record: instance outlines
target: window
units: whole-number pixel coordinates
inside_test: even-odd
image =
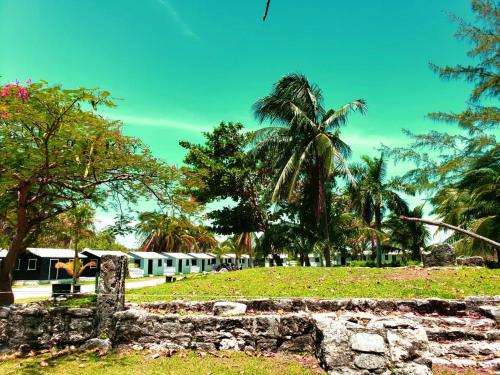
[[[27,270],[36,270],[37,264],[37,259],[28,259],[28,266]]]
[[[167,259],[166,263],[167,267],[172,267],[173,265],[173,263],[172,259]]]
[[[197,262],[197,260],[196,259],[192,259],[191,261],[191,265],[194,266],[196,266]]]
[[[316,257],[315,260],[316,263],[319,263],[320,262],[320,258],[318,257]]]
[[[216,258],[212,259],[212,264],[216,264],[216,259],[214,259]]]
[[[141,263],[140,259],[135,259],[134,262],[136,265],[140,267]]]
[[[90,269],[95,269],[97,268],[98,260],[99,259],[93,259],[92,258],[91,263]]]
[[[157,263],[158,268],[159,267],[162,267],[162,261],[160,258]]]
[[[21,259],[18,259],[17,261],[17,265],[15,270],[20,270],[21,268]]]

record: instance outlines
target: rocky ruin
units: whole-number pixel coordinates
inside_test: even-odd
[[[442,244],[436,244],[428,246],[421,254],[422,258],[422,263],[424,267],[431,267],[452,266],[456,265],[456,253],[454,248],[448,244],[444,243]]]
[[[495,371],[500,370],[500,298],[471,298],[460,300],[422,299],[401,300],[351,299],[322,300],[308,299],[257,300],[237,301],[242,315],[219,315],[221,305],[214,302],[183,302],[131,304],[125,306],[125,310],[113,313],[111,338],[113,346],[157,350],[190,349],[203,351],[220,350],[260,351],[307,353],[316,355],[324,369],[333,374],[430,374],[431,364]],[[9,351],[70,345],[95,346],[99,333],[97,323],[99,315],[96,308],[43,307],[37,304],[0,307],[0,350]]]

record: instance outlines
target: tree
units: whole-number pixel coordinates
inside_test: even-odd
[[[275,173],[273,185],[272,201],[289,200],[296,189],[298,181],[302,182],[302,192],[309,192],[311,201],[307,203],[307,207],[313,207],[315,219],[315,232],[321,233],[322,239],[329,243],[327,206],[326,199],[332,179],[338,175],[351,176],[345,160],[350,154],[350,148],[340,138],[339,127],[347,122],[348,115],[355,111],[364,113],[366,109],[365,101],[361,99],[353,101],[342,106],[337,110],[331,109],[325,110],[322,105],[323,97],[320,89],[315,85],[310,84],[305,76],[297,74],[290,74],[279,80],[269,95],[257,101],[254,106],[255,117],[262,123],[266,120],[270,121],[271,126],[260,129],[253,134],[254,145],[252,154],[271,163],[271,168]],[[327,245],[324,250],[326,266],[331,266],[330,251]]]
[[[398,195],[398,191],[404,191],[405,187],[400,180],[396,178],[386,181],[386,163],[383,154],[378,158],[371,158],[366,155],[362,157],[363,163],[351,166],[356,182],[356,186],[351,188],[351,194],[354,207],[356,211],[363,219],[368,226],[372,227],[378,232],[382,232],[382,221],[385,210],[390,210],[398,214],[406,214],[408,211],[408,207],[405,201]],[[377,253],[377,267],[381,266],[381,258],[380,237],[375,242]]]
[[[500,243],[500,147],[497,146],[474,161],[471,166],[456,183],[439,191],[431,201],[436,206],[434,213],[438,215],[445,223],[466,228],[479,235]],[[462,253],[490,254],[496,251],[497,259],[500,264],[500,249],[491,246],[483,241],[469,237],[461,238],[455,235],[450,239],[460,246]]]
[[[384,230],[389,233],[389,241],[392,246],[402,251],[403,257],[405,256],[405,251],[411,251],[411,258],[414,260],[420,260],[420,250],[426,246],[426,242],[431,238],[430,233],[426,226],[422,223],[416,222],[406,222],[401,220],[398,214],[392,213],[383,223]],[[424,205],[419,205],[408,211],[407,216],[415,218],[422,218],[424,213],[423,209]]]
[[[0,265],[0,305],[14,302],[11,286],[13,268],[17,258],[24,249],[36,241],[46,223],[63,213],[83,204],[106,207],[112,200],[121,203],[122,199],[133,204],[141,196],[151,194],[162,200],[160,182],[169,179],[169,172],[163,163],[155,159],[145,145],[136,139],[122,135],[120,121],[111,121],[97,114],[97,109],[103,106],[114,107],[109,92],[85,88],[66,90],[59,85],[50,86],[45,82],[29,84],[26,89],[29,95],[25,100],[18,100],[19,88],[11,87],[8,95],[0,95],[0,101],[7,114],[0,121],[0,222],[8,239],[8,253]]]
[[[188,151],[184,159],[186,166],[183,170],[185,176],[184,183],[186,193],[192,195],[200,204],[204,204],[223,201],[231,201],[220,208],[214,209],[208,212],[207,216],[210,221],[212,230],[223,235],[228,235],[264,231],[268,221],[268,205],[264,197],[263,188],[268,178],[264,163],[258,160],[249,158],[245,153],[249,142],[249,135],[243,131],[243,125],[239,123],[222,123],[211,131],[204,133],[205,140],[204,144],[194,144],[184,141],[179,144]]]
[[[476,21],[473,25],[455,16],[451,18],[458,23],[457,38],[471,42],[472,48],[467,55],[472,58],[473,65],[460,65],[440,67],[431,63],[431,67],[442,79],[464,80],[474,85],[466,107],[461,113],[429,113],[429,117],[434,120],[458,125],[452,133],[434,130],[424,134],[415,134],[405,131],[413,140],[408,146],[392,149],[383,149],[397,161],[412,161],[416,167],[405,174],[405,178],[421,191],[431,192],[454,183],[464,174],[477,159],[497,146],[495,133],[500,122],[500,111],[495,104],[500,92],[499,86],[500,80],[498,73],[499,46],[499,9],[495,2],[490,0],[472,0],[472,9],[476,16]]]
[[[499,148],[496,137],[500,120],[500,112],[496,104],[500,93],[498,68],[499,52],[499,18],[500,10],[496,2],[489,0],[472,0],[472,9],[476,16],[475,23],[469,23],[457,17],[451,16],[458,24],[457,38],[471,42],[472,48],[468,53],[472,64],[441,67],[431,64],[431,68],[443,79],[465,80],[473,85],[469,100],[464,110],[458,113],[430,112],[429,117],[435,120],[458,125],[453,132],[432,131],[428,133],[416,135],[406,131],[414,141],[410,145],[390,150],[385,148],[396,161],[412,161],[416,166],[403,177],[417,189],[434,195],[433,202],[436,206],[436,213],[447,222],[463,225],[491,236],[499,232],[495,228],[498,211],[491,207],[486,210],[491,214],[481,213],[492,197],[492,180],[482,181],[485,191],[489,191],[487,195],[473,194],[472,190],[479,192],[483,187],[470,185],[471,180],[463,181],[463,175],[474,176],[478,161],[482,162]],[[463,240],[469,250],[479,250],[479,241],[474,241],[475,246],[471,246],[471,239]],[[457,240],[457,234],[450,240]],[[478,207],[475,213],[473,207]],[[486,201],[480,202],[483,197]]]
[[[184,218],[177,218],[169,215],[156,212],[144,212],[139,215],[139,222],[136,227],[136,230],[142,240],[141,248],[145,251],[153,251],[160,252],[164,251],[175,252],[194,252],[199,250],[200,248],[205,250],[210,248],[216,246],[217,242],[213,236],[203,228],[198,226],[193,225],[190,221]]]

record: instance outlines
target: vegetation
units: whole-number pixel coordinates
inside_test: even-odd
[[[336,109],[324,109],[321,90],[315,85],[310,84],[305,76],[293,74],[284,77],[275,84],[271,94],[257,101],[254,106],[255,115],[259,121],[269,120],[274,126],[266,127],[257,131],[253,135],[254,147],[251,154],[271,160],[273,172],[273,182],[272,201],[298,199],[293,194],[299,192],[301,208],[299,212],[300,222],[325,242],[324,255],[326,266],[330,266],[330,234],[328,228],[328,198],[335,176],[351,177],[346,161],[351,149],[340,137],[339,127],[345,124],[350,113],[356,111],[364,113],[366,109],[365,101],[359,98]]]
[[[156,286],[128,291],[126,297],[129,302],[136,302],[183,299],[190,300],[213,300],[221,299],[299,297],[336,298],[422,298],[426,297],[459,298],[470,295],[500,295],[500,275],[497,270],[481,269],[455,269],[429,270],[418,268],[369,268],[347,267],[326,268],[306,267],[272,267],[264,268],[247,269],[240,271],[202,276]]]
[[[2,230],[8,241],[8,253],[0,265],[0,304],[12,303],[11,276],[17,258],[25,248],[33,244],[44,229],[45,225],[59,216],[85,203],[103,207],[109,204],[109,199],[114,198],[116,202],[123,198],[129,202],[136,202],[141,195],[152,194],[159,196],[160,180],[169,181],[168,171],[163,164],[154,158],[149,151],[139,140],[122,135],[120,122],[105,119],[96,112],[99,107],[110,107],[114,105],[108,92],[82,88],[73,91],[42,83],[31,83],[25,87],[18,85],[4,86],[1,98],[4,114],[0,121],[0,219]]]
[[[341,127],[347,125],[353,115],[366,113],[366,101],[358,99],[334,109],[325,107],[321,89],[301,74],[288,74],[277,81],[269,94],[256,101],[252,109],[261,127],[251,132],[238,122],[223,122],[205,134],[202,143],[179,142],[186,151],[183,167],[170,166],[154,157],[141,141],[122,135],[120,122],[107,119],[98,114],[101,108],[115,106],[109,93],[96,89],[69,90],[43,83],[7,84],[0,88],[0,243],[9,250],[0,265],[0,304],[12,303],[11,276],[16,259],[27,246],[72,247],[76,253],[84,247],[126,250],[116,243],[116,236],[135,229],[142,242],[141,249],[147,251],[169,251],[249,254],[260,260],[269,256],[280,266],[282,252],[294,257],[304,266],[310,265],[309,255],[321,256],[328,267],[334,262],[345,264],[347,259],[382,266],[382,252],[394,252],[402,256],[401,264],[418,261],[422,250],[430,240],[429,231],[420,220],[432,213],[444,222],[467,230],[466,234],[486,237],[482,242],[457,233],[448,239],[461,253],[500,257],[490,241],[500,241],[500,157],[497,139],[499,112],[495,102],[498,97],[498,6],[492,0],[471,0],[477,20],[473,25],[454,17],[459,26],[457,36],[472,43],[470,66],[430,67],[444,79],[464,79],[473,85],[469,102],[461,113],[431,113],[432,119],[458,125],[453,132],[434,131],[424,134],[409,134],[413,141],[407,146],[383,150],[378,157],[363,157],[360,163],[350,161],[349,140],[341,135]],[[117,212],[116,225],[96,232],[93,222],[97,208]],[[387,159],[415,164],[404,176],[388,178]],[[428,206],[409,207],[405,194],[426,193]],[[142,200],[154,198],[156,206],[149,212],[135,212]],[[216,234],[227,237],[221,244],[216,239]],[[72,263],[76,281],[78,261]],[[394,293],[390,283],[388,294]]]
[[[409,145],[386,151],[398,161],[409,161],[414,163],[415,168],[410,169],[403,178],[417,190],[429,194],[434,207],[434,213],[445,222],[461,226],[498,242],[500,209],[498,195],[499,188],[498,181],[500,170],[498,143],[496,137],[500,120],[500,113],[496,103],[500,94],[498,68],[498,26],[499,8],[495,1],[487,0],[472,0],[472,9],[477,18],[475,23],[469,23],[462,19],[451,16],[458,24],[457,38],[471,42],[472,48],[468,53],[472,63],[466,66],[461,64],[442,67],[431,65],[432,69],[443,79],[464,80],[472,84],[472,90],[465,109],[458,113],[430,113],[429,117],[434,120],[457,125],[452,133],[435,130],[424,134],[416,134],[406,131],[413,141]],[[455,243],[463,253],[493,254],[493,248],[476,240],[464,239],[462,235],[456,234],[448,240]],[[497,250],[497,260],[500,265],[500,250]]]
[[[0,373],[7,375],[50,374],[55,373],[68,375],[105,373],[111,375],[120,375],[126,373],[140,373],[145,375],[174,374],[207,374],[230,375],[251,374],[268,375],[291,374],[302,375],[323,374],[316,361],[284,354],[270,356],[252,355],[236,352],[199,353],[187,351],[182,351],[172,355],[162,355],[157,358],[150,354],[124,351],[114,351],[104,356],[94,353],[76,353],[58,357],[54,357],[49,354],[28,358],[16,359],[0,362]]]

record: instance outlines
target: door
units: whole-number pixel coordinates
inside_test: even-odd
[[[153,274],[153,259],[148,259],[147,275],[149,275]]]
[[[178,273],[182,273],[182,259],[179,259],[178,264]]]
[[[48,280],[57,280],[59,275],[59,269],[55,268],[55,264],[59,262],[59,259],[50,259],[49,261],[49,265]]]
[[[205,270],[205,259],[202,259],[202,272],[206,271]]]

